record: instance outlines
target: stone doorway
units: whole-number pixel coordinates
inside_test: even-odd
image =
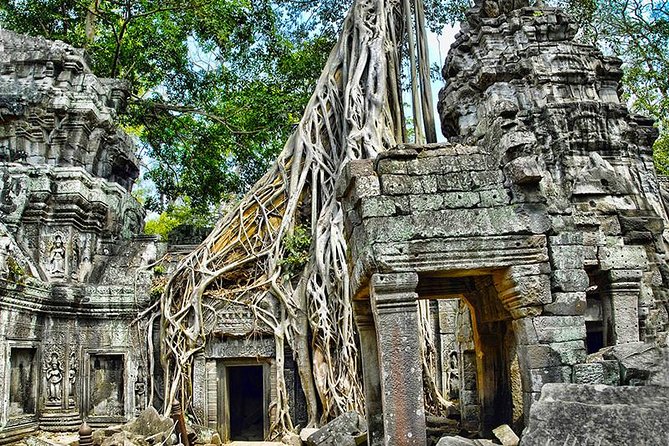
[[[269,400],[269,373],[267,365],[255,363],[237,363],[225,361],[219,364],[219,372],[222,384],[219,389],[224,393],[219,398],[219,430],[226,441],[262,441],[267,437],[269,426],[268,410]]]
[[[529,405],[526,401],[532,382],[527,377],[527,364],[519,360],[520,348],[536,341],[536,332],[531,340],[525,325],[534,323],[513,307],[535,289],[523,278],[524,296],[520,294],[516,283],[507,278],[511,272],[507,270],[481,269],[423,273],[407,272],[375,274],[370,278],[369,295],[359,294],[354,301],[354,311],[360,338],[366,406],[371,445],[426,445],[426,405],[423,397],[424,381],[420,372],[422,365],[419,302],[430,300],[442,302],[458,301],[458,305],[444,305],[453,308],[466,308],[467,317],[450,334],[457,338],[455,356],[449,350],[440,363],[453,362],[451,369],[457,369],[458,386],[456,405],[460,409],[461,427],[473,435],[491,437],[491,430],[501,424],[509,424],[520,431]],[[415,399],[407,400],[405,395],[416,395]],[[441,348],[446,344],[440,339]]]
[[[123,354],[91,354],[89,361],[88,408],[88,415],[91,417],[98,417],[104,420],[122,419],[125,415],[125,359]]]
[[[419,299],[430,299],[438,304],[435,325],[437,329],[438,343],[442,348],[442,373],[446,371],[453,382],[443,389],[459,405],[462,429],[490,437],[492,429],[502,424],[507,424],[522,430],[523,404],[521,381],[516,348],[516,339],[511,323],[512,317],[502,304],[490,274],[455,277],[422,275],[419,280],[417,291]]]

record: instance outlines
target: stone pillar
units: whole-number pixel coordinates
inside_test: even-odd
[[[641,281],[643,273],[641,270],[613,270],[609,272],[609,289],[606,291],[609,296],[613,322],[614,338],[616,344],[622,344],[636,342],[640,341],[639,318],[639,314],[638,310]]]
[[[393,273],[372,275],[370,294],[375,322],[376,322],[383,409],[384,433],[384,446],[424,446],[426,442],[426,424],[423,394],[422,365],[420,354],[416,288],[418,283],[417,273]]]
[[[377,334],[369,300],[357,301],[354,304],[355,321],[358,329],[360,340],[362,360],[363,383],[365,396],[365,407],[367,416],[368,434],[368,446],[382,446],[384,437],[382,398],[379,365],[379,354],[377,346]]]

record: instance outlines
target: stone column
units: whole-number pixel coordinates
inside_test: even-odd
[[[417,273],[393,273],[372,275],[370,294],[375,322],[376,322],[383,409],[384,433],[384,445],[393,446],[426,445],[426,425],[423,394],[422,365],[420,354],[416,289],[418,282]]]
[[[369,300],[356,300],[354,304],[355,321],[358,329],[360,339],[362,360],[363,383],[365,396],[365,405],[368,430],[368,446],[382,446],[384,436],[382,399],[379,366],[379,354],[377,346],[377,334]]]
[[[639,324],[639,314],[638,310],[641,281],[643,273],[641,270],[613,270],[609,272],[609,289],[605,291],[609,296],[612,314],[615,344],[622,344],[636,342],[640,341]]]

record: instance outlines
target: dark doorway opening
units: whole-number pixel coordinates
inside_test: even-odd
[[[263,366],[231,366],[227,368],[230,424],[230,440],[245,441],[264,441],[264,393]]]

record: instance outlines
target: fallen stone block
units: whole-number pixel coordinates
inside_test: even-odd
[[[320,429],[316,428],[303,428],[300,432],[300,437],[302,441],[306,443],[308,439],[308,437],[315,433]]]
[[[161,433],[171,431],[174,425],[174,421],[159,414],[155,408],[150,407],[143,411],[142,411],[136,419],[122,426],[121,429],[135,435],[147,437]]]
[[[440,439],[436,446],[493,446],[496,444],[490,440],[470,439],[464,437],[458,436],[448,436]]]
[[[662,372],[663,368],[663,360],[667,355],[667,349],[661,349],[654,345],[641,342],[614,345],[602,354],[605,359],[617,360],[620,364],[621,380],[623,384],[636,385],[642,385],[651,380],[653,376]]]
[[[366,434],[367,428],[365,419],[355,412],[348,412],[336,418],[308,437],[307,442],[307,446],[356,446],[366,439]]]
[[[521,446],[536,446],[572,444],[595,444],[603,446],[624,445],[655,445],[664,444],[669,427],[669,419],[666,415],[666,409],[669,405],[669,393],[665,388],[653,386],[638,387],[549,383],[543,387],[540,399],[531,406],[528,426],[522,435]]]
[[[600,384],[616,386],[620,384],[620,367],[618,361],[614,360],[605,360],[601,361],[574,365],[573,382],[579,384]]]
[[[518,446],[520,441],[519,437],[515,433],[508,424],[503,424],[494,429],[493,430],[493,434],[499,439],[503,446]]]
[[[299,435],[294,433],[286,433],[282,438],[281,442],[284,444],[291,446],[302,446],[302,441]]]

